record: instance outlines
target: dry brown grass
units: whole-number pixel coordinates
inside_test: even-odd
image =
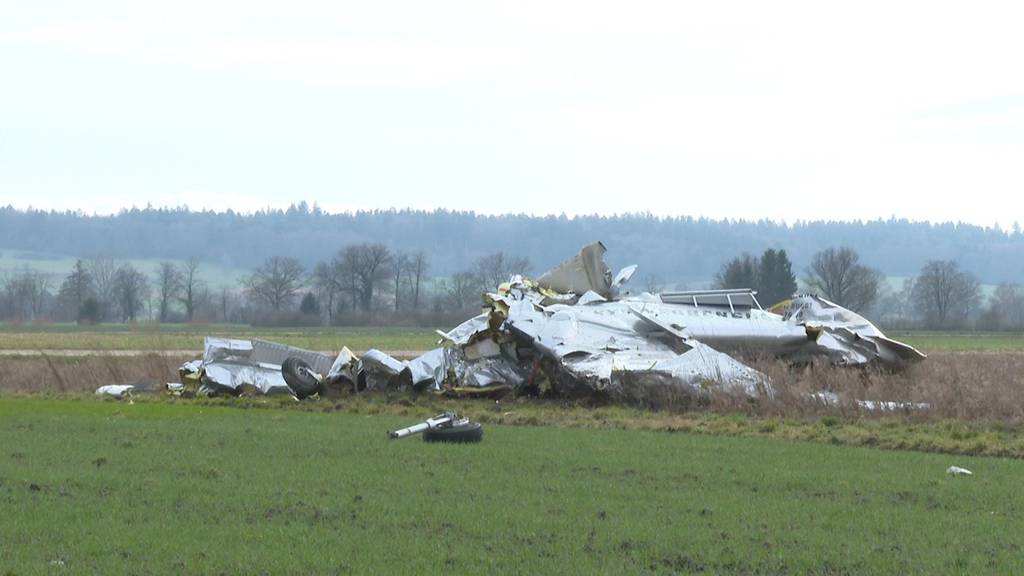
[[[908,423],[950,420],[999,422],[1011,429],[1024,428],[1024,352],[948,352],[934,354],[920,364],[904,372],[835,368],[825,365],[794,368],[775,360],[751,361],[753,365],[771,378],[776,393],[773,399],[752,399],[713,393],[708,401],[699,403],[710,411],[719,414],[744,414],[767,418],[815,418],[828,415],[851,419],[897,416]],[[177,369],[186,358],[154,355],[131,357],[101,355],[78,357],[45,356],[37,357],[8,357],[0,359],[0,393],[90,393],[104,384],[140,384],[160,390],[164,382],[178,381]],[[853,399],[922,403],[930,404],[929,410],[870,411],[856,406]],[[693,399],[679,398],[666,401],[644,402],[637,400],[636,404],[676,412],[693,409]],[[810,395],[823,390],[834,392],[844,400],[837,405],[825,405]],[[594,405],[588,402],[573,402],[574,405]]]
[[[72,393],[93,392],[96,388],[108,384],[136,384],[143,387],[150,386],[158,389],[166,382],[178,381],[177,369],[187,358],[150,354],[139,356],[96,355],[75,357],[69,356],[16,356],[0,358],[0,393]]]
[[[776,360],[755,361],[751,364],[769,376],[775,389],[775,398],[754,400],[721,394],[713,394],[709,408],[718,413],[745,413],[761,416],[797,417],[829,414],[853,418],[877,415],[899,414],[911,421],[942,420],[946,419],[999,421],[1015,427],[1024,424],[1024,354],[1017,352],[947,352],[933,354],[926,360],[902,372],[890,372],[873,369],[850,369],[821,365],[793,367]],[[863,409],[854,400],[886,401],[929,404],[928,410],[905,409],[893,411]],[[811,396],[819,390],[836,393],[842,399],[838,405],[828,405]]]

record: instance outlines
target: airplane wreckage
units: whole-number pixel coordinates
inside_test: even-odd
[[[925,358],[924,354],[906,344],[887,338],[878,328],[857,313],[814,295],[797,295],[780,307],[781,314],[762,309],[753,290],[712,290],[631,294],[625,287],[637,266],[628,266],[613,277],[603,258],[606,246],[595,241],[575,256],[533,280],[518,275],[483,297],[483,312],[440,336],[439,347],[411,360],[401,361],[375,349],[358,357],[346,348],[333,360],[324,354],[259,340],[206,338],[203,359],[186,363],[180,370],[183,381],[197,383],[199,394],[290,393],[301,399],[330,387],[359,391],[401,388],[459,395],[498,395],[506,393],[549,393],[569,397],[595,397],[615,401],[643,400],[653,395],[697,398],[713,389],[751,396],[772,396],[771,382],[761,373],[729,355],[767,355],[802,364],[820,358],[840,366],[878,366],[897,369]]]

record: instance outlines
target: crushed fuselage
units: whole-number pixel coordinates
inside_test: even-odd
[[[772,387],[765,376],[733,356],[766,355],[800,362],[823,356],[837,365],[879,365],[896,369],[925,357],[917,349],[890,339],[862,316],[814,295],[794,295],[781,314],[763,310],[751,290],[712,290],[631,295],[624,287],[637,268],[627,267],[613,277],[603,259],[606,247],[598,242],[584,247],[580,253],[534,280],[516,276],[483,298],[484,312],[441,335],[440,347],[410,361],[400,361],[374,349],[359,358],[344,348],[333,363],[321,354],[259,341],[208,339],[202,365],[204,384],[234,391],[245,382],[266,393],[287,388],[279,374],[279,364],[290,355],[300,355],[330,382],[345,382],[357,390],[400,386],[459,394],[486,394],[546,387],[561,395],[595,394],[614,399],[641,400],[650,396],[696,399],[713,389],[751,396],[772,395]]]

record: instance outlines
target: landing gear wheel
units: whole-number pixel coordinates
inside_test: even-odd
[[[289,357],[282,363],[281,370],[284,379],[295,395],[300,400],[313,395],[319,392],[322,384],[314,374],[310,365],[300,358],[294,357]]]
[[[427,442],[458,442],[462,443],[481,442],[483,434],[481,423],[471,422],[463,425],[442,428],[430,429],[423,432],[423,439]]]

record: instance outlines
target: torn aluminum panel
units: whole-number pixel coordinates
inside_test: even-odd
[[[585,293],[578,299],[577,304],[580,305],[584,305],[603,302],[607,302],[607,299],[604,297],[591,290]]]
[[[438,331],[443,343],[454,346],[465,346],[482,334],[489,330],[489,318],[488,314],[480,314],[460,324],[447,333]]]
[[[359,362],[359,368],[360,378],[365,378],[365,388],[370,390],[387,388],[397,383],[404,372],[407,373],[406,364],[379,350],[371,349],[362,356]]]
[[[331,359],[323,354],[267,341],[218,338],[207,337],[204,341],[204,354],[202,364],[202,383],[205,391],[212,393],[222,393],[239,394],[243,387],[254,387],[260,394],[292,393],[281,374],[281,362],[290,357],[299,357],[308,363],[316,373],[326,373],[331,367]]]
[[[518,389],[526,384],[529,374],[529,369],[516,360],[504,354],[472,360],[461,359],[457,352],[449,354],[449,369],[442,391],[459,396],[486,395],[501,394]]]
[[[450,348],[437,348],[405,363],[409,372],[411,385],[414,390],[421,390],[428,389],[439,391],[441,386],[447,377],[449,363],[449,357],[454,351]]]
[[[875,326],[862,316],[825,299],[814,295],[799,295],[792,299],[785,313],[786,320],[790,323],[804,327],[808,335],[824,354],[831,356],[836,363],[859,365],[877,362],[885,366],[898,367],[924,359],[925,355],[911,346],[888,338]]]
[[[357,383],[358,377],[359,358],[354,355],[347,347],[343,347],[327,372],[325,377],[325,381],[333,383],[344,382],[353,385]]]
[[[201,369],[204,362],[200,359],[198,360],[193,360],[183,363],[179,369],[179,374],[194,374],[198,373]]]
[[[494,357],[501,354],[501,349],[498,343],[493,339],[485,338],[463,347],[462,350],[467,360],[478,360],[482,358]]]
[[[575,256],[543,274],[537,279],[537,283],[540,287],[564,294],[568,293],[583,294],[588,291],[592,291],[604,297],[610,296],[610,289],[612,285],[611,273],[603,258],[607,248],[600,242],[595,242],[586,246]]]

